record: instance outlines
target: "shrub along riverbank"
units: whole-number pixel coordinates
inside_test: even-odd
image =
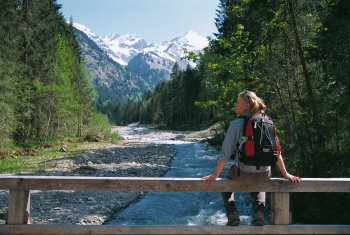
[[[96,118],[92,120],[84,132],[86,134],[82,137],[65,137],[53,139],[45,141],[41,141],[22,143],[15,145],[7,146],[0,151],[0,174],[12,173],[12,174],[30,171],[33,172],[39,172],[50,166],[50,160],[64,156],[74,155],[87,150],[103,148],[118,143],[121,139],[121,138],[118,132],[112,132],[106,116],[99,114],[95,114]]]

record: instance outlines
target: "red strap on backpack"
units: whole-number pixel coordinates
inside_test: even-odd
[[[251,115],[248,119],[246,124],[245,125],[245,131],[244,136],[247,137],[247,141],[246,141],[244,146],[245,150],[245,153],[246,157],[251,157],[255,156],[254,135],[253,137],[253,127],[251,119],[252,119],[254,115]]]
[[[247,157],[251,157],[255,156],[255,148],[253,132],[253,126],[252,121],[251,121],[254,116],[258,114],[258,113],[255,114],[250,116],[245,124],[245,131],[244,136],[247,137],[247,142],[246,140],[244,148],[245,152],[245,156]],[[274,130],[276,138],[275,142],[276,144],[276,153],[278,157],[280,154],[280,142],[276,134],[276,130]]]

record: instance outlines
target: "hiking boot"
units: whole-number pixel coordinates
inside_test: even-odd
[[[226,209],[226,214],[228,218],[227,226],[236,226],[240,225],[240,220],[237,209],[236,208],[235,204],[232,200],[231,202],[228,202]]]
[[[263,226],[264,224],[264,203],[258,203],[258,202],[254,204],[254,208],[253,221],[253,225],[258,226]]]

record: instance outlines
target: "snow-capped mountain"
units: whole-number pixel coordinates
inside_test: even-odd
[[[144,53],[150,52],[154,52],[163,58],[168,59],[174,62],[179,62],[179,59],[184,58],[185,54],[184,50],[195,52],[201,52],[208,44],[207,39],[193,31],[188,31],[187,33],[181,36],[175,38],[169,41],[164,42],[159,44],[152,45],[144,49]]]
[[[77,29],[84,33],[92,40],[98,45],[102,44],[103,42],[103,40],[98,36],[90,29],[87,27],[83,25],[78,23],[74,23],[73,26]]]
[[[136,74],[129,71],[123,66],[116,62],[90,38],[92,34],[88,35],[78,29],[75,29],[76,37],[80,47],[82,57],[90,72],[90,76],[97,92],[97,106],[102,107],[105,101],[109,100],[114,103],[120,101],[130,99],[139,99],[143,93],[152,88],[152,85]]]
[[[185,55],[184,50],[196,52],[202,51],[208,44],[207,39],[193,31],[190,31],[183,35],[175,38],[169,41],[166,41],[159,44],[150,44],[149,46],[145,40],[133,34],[119,35],[115,33],[102,38],[98,36],[91,30],[82,24],[74,23],[74,27],[82,31],[100,47],[107,52],[107,53],[113,60],[122,65],[127,65],[129,61],[139,54],[149,54],[148,57],[152,55],[159,58],[172,61],[173,63],[177,62],[184,67],[187,65],[188,61],[181,60]]]
[[[146,41],[137,36],[133,34],[129,34],[120,36],[115,33],[106,37],[105,37],[100,41],[95,41],[102,49],[106,51],[113,60],[122,65],[127,65],[132,58],[138,54],[143,52],[143,49],[147,47]]]
[[[87,27],[81,24],[74,23],[74,27],[81,31],[83,33],[108,55],[113,61],[125,67],[126,70],[142,78],[145,84],[149,84],[150,88],[154,88],[160,81],[169,79],[173,67],[175,63],[179,64],[180,68],[185,69],[189,64],[194,67],[194,63],[184,58],[185,54],[185,50],[196,53],[202,51],[208,44],[207,39],[201,36],[194,31],[190,31],[183,35],[167,41],[157,44],[149,44],[143,39],[133,34],[119,35],[115,33],[105,37],[100,37]]]

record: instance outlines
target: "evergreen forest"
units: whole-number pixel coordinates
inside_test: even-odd
[[[173,68],[170,80],[159,83],[155,90],[146,93],[140,102],[129,101],[125,104],[120,104],[114,107],[115,121],[125,123],[136,121],[153,124],[159,128],[192,130],[204,128],[216,123],[221,123],[226,131],[229,124],[236,116],[234,104],[238,94],[244,90],[252,90],[267,103],[267,113],[274,119],[282,144],[282,150],[288,170],[302,177],[350,177],[350,171],[350,69],[350,0],[322,0],[318,1],[296,0],[220,0],[215,21],[217,32],[210,40],[209,45],[201,55],[188,54],[188,58],[195,60],[198,64],[196,68],[189,67],[183,71],[176,64]],[[336,223],[349,223],[350,198],[349,194],[333,193],[310,193],[306,194],[292,194],[292,199],[293,221],[301,223],[319,223],[323,224]],[[221,138],[216,144],[220,146]]]
[[[95,89],[92,84],[88,70],[81,58],[81,54],[72,25],[67,23],[59,11],[60,7],[55,1],[25,0],[0,0],[0,88],[1,92],[0,101],[0,149],[6,150],[13,146],[28,146],[32,144],[57,139],[61,139],[68,136],[75,137],[85,136],[92,131],[100,132],[89,127],[90,123],[98,122],[109,124],[107,119],[104,115],[96,113],[95,100]]]

